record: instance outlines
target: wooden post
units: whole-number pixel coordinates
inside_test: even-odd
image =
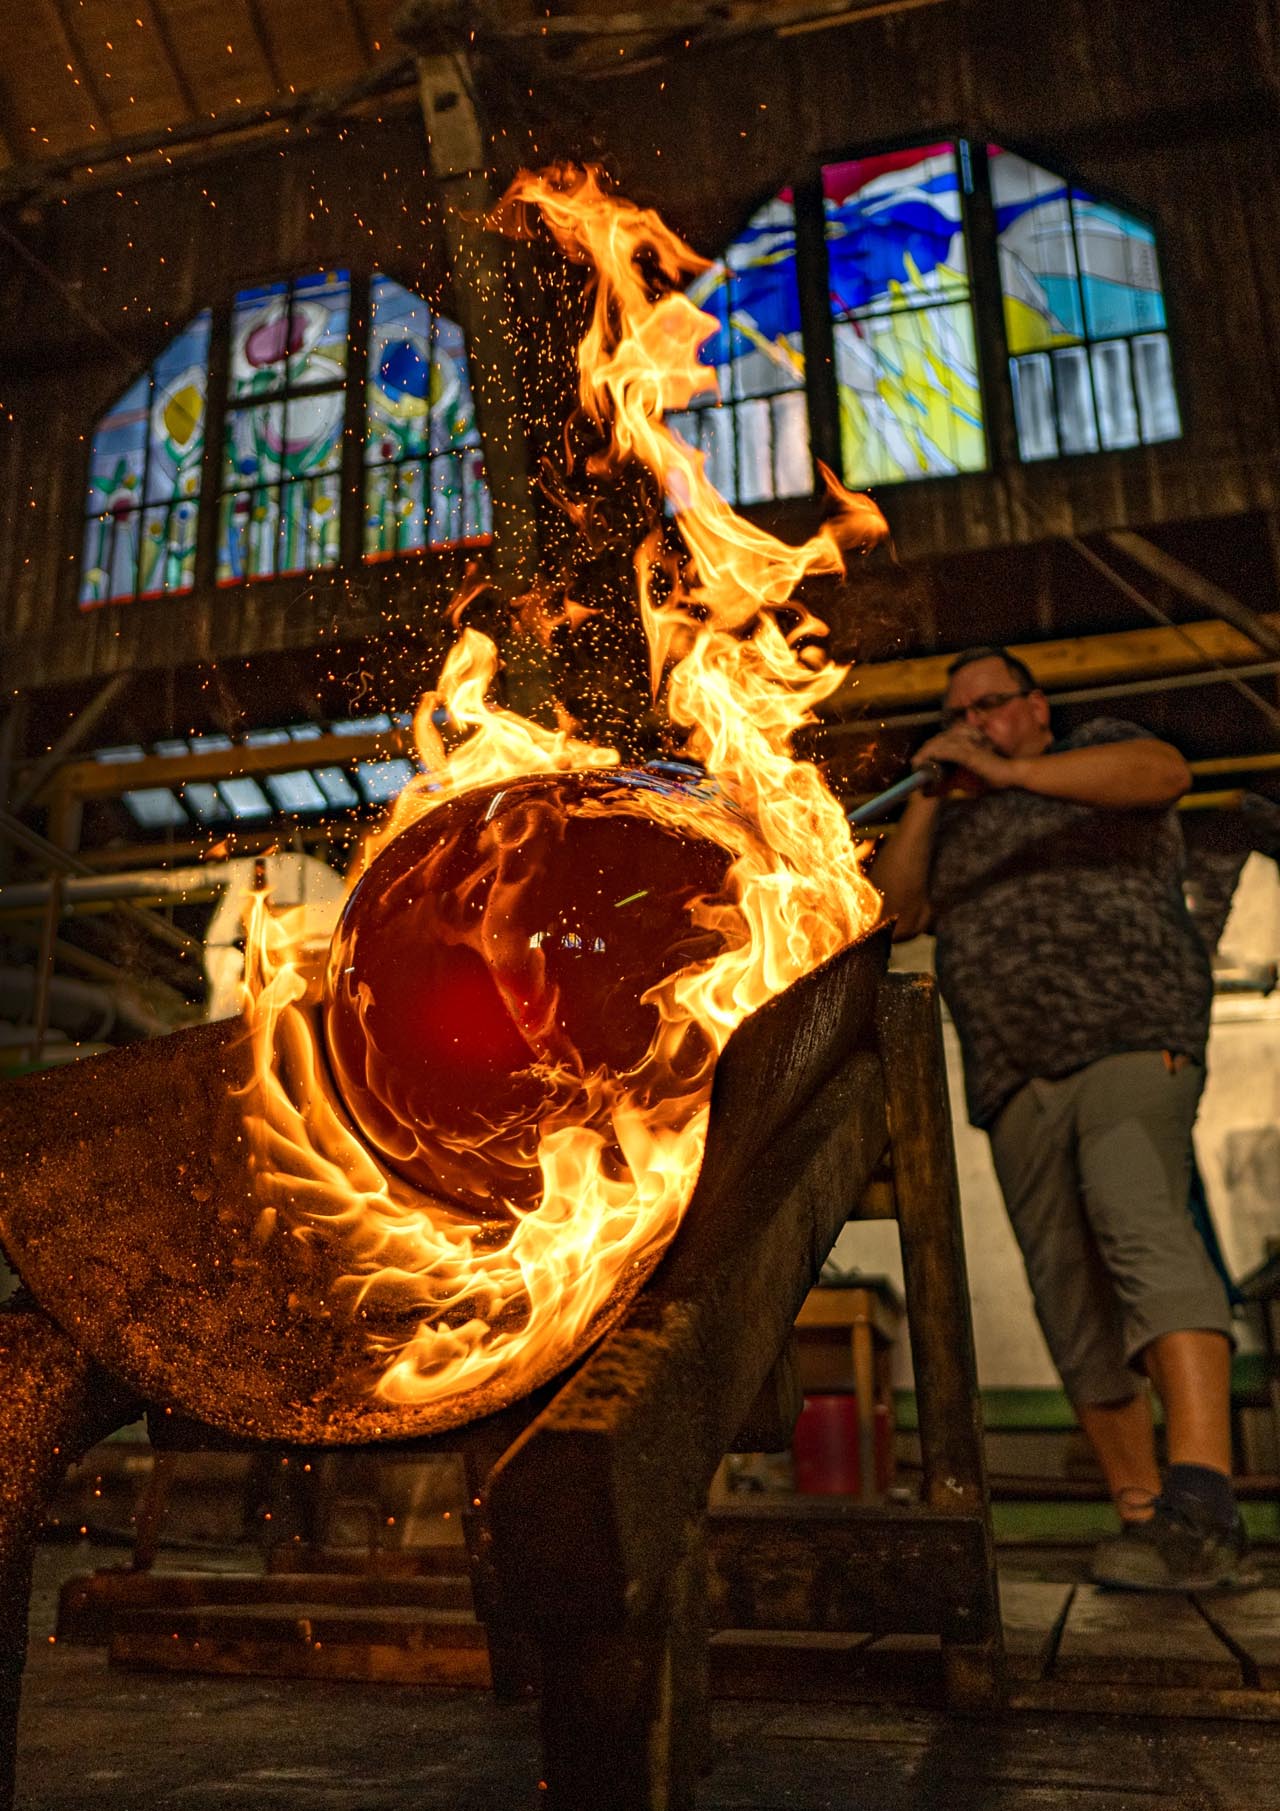
[[[485,221],[495,199],[486,168],[485,130],[476,99],[477,87],[463,12],[442,0],[419,0],[400,14],[396,30],[415,50],[431,168],[443,202],[443,226],[452,274],[456,309],[472,362],[476,412],[494,511],[494,537],[491,570],[496,585],[509,598],[529,589],[536,575],[539,549],[527,440],[519,403],[522,388],[506,262],[510,254]],[[552,657],[532,635],[510,636],[504,649],[504,692],[507,704],[524,714],[549,709],[554,690]]]
[[[69,1464],[94,1440],[130,1418],[125,1397],[94,1374],[89,1363],[60,1329],[38,1309],[21,1306],[0,1312],[0,1445],[4,1454],[4,1488],[0,1495],[0,1811],[12,1811],[18,1710],[27,1639],[28,1608],[35,1544],[48,1502]]]
[[[877,1013],[896,1190],[909,1329],[913,1357],[927,1507],[934,1511],[979,1519],[983,1525],[990,1598],[975,1617],[974,1641],[944,1640],[944,1666],[949,1700],[957,1709],[982,1709],[999,1702],[1003,1692],[1003,1647],[982,1438],[982,1423],[965,1268],[958,1187],[936,985],[930,976],[889,975],[880,990]]]

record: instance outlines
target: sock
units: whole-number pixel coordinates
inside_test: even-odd
[[[1226,1528],[1233,1526],[1238,1514],[1230,1477],[1212,1468],[1195,1464],[1179,1463],[1169,1465],[1165,1474],[1162,1495],[1170,1501],[1193,1504],[1203,1512],[1215,1526]]]

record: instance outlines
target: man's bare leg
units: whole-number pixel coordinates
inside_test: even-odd
[[[1230,1431],[1230,1343],[1223,1333],[1205,1330],[1174,1331],[1151,1342],[1143,1354],[1143,1361],[1164,1408],[1169,1464],[1192,1464],[1207,1467],[1229,1476],[1232,1470]]]
[[[1141,1392],[1121,1403],[1075,1404],[1077,1416],[1101,1466],[1113,1502],[1123,1522],[1145,1521],[1152,1515],[1152,1504],[1160,1489],[1160,1474],[1156,1459],[1153,1422],[1147,1393]]]

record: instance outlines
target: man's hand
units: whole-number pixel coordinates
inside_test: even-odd
[[[978,730],[968,725],[958,724],[929,739],[914,755],[912,765],[918,767],[929,760],[960,767],[977,776],[994,791],[1021,785],[1019,761],[998,753]]]

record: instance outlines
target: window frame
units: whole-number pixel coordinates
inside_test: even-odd
[[[72,601],[77,617],[108,607],[165,605],[195,597],[233,596],[258,586],[357,578],[373,567],[394,571],[403,562],[437,561],[446,564],[492,544],[492,534],[450,544],[398,550],[367,561],[364,555],[365,465],[370,304],[373,275],[386,276],[418,296],[414,275],[387,261],[350,256],[340,251],[285,268],[241,270],[180,322],[113,397],[123,397],[141,378],[148,377],[172,340],[200,315],[209,314],[209,331],[205,370],[204,444],[200,463],[193,578],[187,589],[81,601],[86,525],[98,514],[87,507],[95,436],[101,421],[114,405],[113,399],[96,413],[85,436],[86,450],[80,470],[79,540],[68,568],[73,575]],[[278,402],[293,392],[289,386],[267,399],[229,397],[229,371],[236,295],[285,283],[291,296],[294,284],[328,270],[346,270],[349,282],[345,402],[337,476],[339,485],[339,552],[333,565],[227,579],[217,577],[224,502],[243,491],[264,487],[224,485],[225,441],[230,414],[257,401]],[[473,350],[464,329],[464,345],[473,395],[477,387]],[[281,493],[290,480],[282,478],[266,486]],[[305,395],[338,388],[337,384],[298,391]],[[479,448],[488,482],[487,453],[482,436]],[[433,316],[442,312],[424,295]]]
[[[880,480],[859,487],[874,491],[988,478],[1012,467],[1052,466],[1061,462],[1143,454],[1188,436],[1176,296],[1170,292],[1171,267],[1158,219],[1125,195],[1039,154],[1022,143],[950,125],[823,151],[807,158],[800,173],[765,192],[757,190],[736,215],[734,228],[711,255],[721,262],[754,215],[785,188],[792,190],[814,498],[822,493],[816,463],[821,459],[845,480],[821,172],[832,165],[947,143],[954,146],[986,463],[980,469]],[[1152,233],[1179,426],[1178,435],[1128,446],[1104,446],[1026,459],[1018,439],[988,146],[995,144],[1057,177],[1066,185],[1073,245],[1080,267],[1073,197],[1079,193],[1134,220]],[[1099,420],[1091,348],[1122,339],[1129,346],[1142,332],[1094,336],[1086,329],[1078,343],[1085,349],[1095,420]],[[806,500],[798,496],[739,506],[751,510],[784,510]]]

